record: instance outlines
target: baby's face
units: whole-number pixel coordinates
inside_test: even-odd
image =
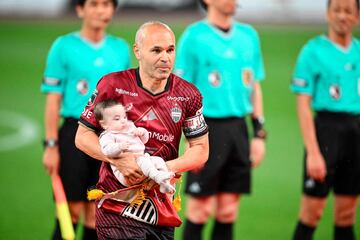
[[[127,128],[127,117],[126,112],[123,106],[121,105],[116,105],[105,109],[103,113],[104,116],[103,121],[103,128],[107,130],[113,130],[118,131],[123,130]]]

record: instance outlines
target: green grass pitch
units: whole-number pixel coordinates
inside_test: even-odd
[[[312,27],[298,26],[287,27],[283,26],[264,27],[259,25],[257,28],[260,34],[265,62],[267,78],[263,85],[265,114],[267,119],[266,126],[269,133],[266,158],[261,166],[253,173],[253,192],[251,196],[244,196],[241,201],[239,216],[235,228],[236,239],[252,240],[271,239],[290,239],[297,219],[301,185],[303,147],[296,116],[294,96],[289,92],[289,84],[296,57],[302,45],[310,38],[326,30],[325,26]],[[79,22],[70,20],[62,21],[0,21],[0,84],[0,143],[4,144],[8,138],[16,129],[13,122],[4,116],[6,112],[14,112],[34,121],[42,130],[44,101],[44,97],[39,91],[46,55],[51,43],[57,36],[79,28]],[[41,140],[44,133],[40,130],[37,137],[29,144],[12,150],[0,151],[0,238],[16,240],[25,239],[49,239],[54,223],[54,206],[50,182],[42,166],[42,151]],[[330,197],[322,220],[315,235],[315,240],[332,239],[332,197]],[[127,24],[115,21],[109,31],[124,38],[131,44],[138,24]],[[178,36],[185,26],[181,24],[170,24]],[[358,209],[356,235],[360,240],[360,209]],[[205,238],[209,240],[209,230],[212,223],[208,223]],[[176,239],[180,239],[182,227],[176,230]],[[183,196],[183,205],[187,199]],[[16,140],[13,145],[19,144]]]

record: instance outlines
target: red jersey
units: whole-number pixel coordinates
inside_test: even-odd
[[[128,109],[127,114],[129,120],[133,121],[136,127],[142,127],[147,129],[149,133],[149,140],[146,144],[145,152],[147,152],[151,155],[162,157],[165,161],[174,159],[178,157],[178,150],[182,132],[188,138],[198,137],[207,133],[208,129],[202,114],[202,96],[196,87],[192,84],[172,74],[168,78],[165,90],[161,93],[155,95],[143,88],[138,70],[134,69],[112,73],[105,76],[99,81],[96,89],[84,110],[81,116],[80,122],[96,131],[102,130],[93,113],[93,109],[96,104],[106,99],[114,99],[123,105]],[[108,163],[103,163],[100,170],[97,187],[105,192],[111,192],[119,189],[123,187],[115,177]],[[122,203],[112,202],[105,199],[104,206],[106,210],[106,202],[108,201],[111,209],[117,209],[116,212],[123,216],[132,217],[126,214],[128,206],[120,206]],[[138,221],[156,225],[169,226],[161,221],[161,216],[156,216],[148,220],[138,216],[133,218]],[[158,199],[166,199],[166,195],[154,190],[150,195],[156,195]],[[129,219],[117,216],[117,222],[122,223],[131,224]],[[96,223],[105,226],[106,224],[106,217],[102,216],[101,221]]]

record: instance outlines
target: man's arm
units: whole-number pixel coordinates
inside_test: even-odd
[[[58,141],[58,130],[60,118],[59,113],[61,105],[61,101],[62,97],[60,94],[54,93],[48,93],[46,96],[46,100],[44,117],[45,129],[45,140],[53,140]],[[50,176],[54,175],[58,173],[60,160],[59,148],[57,144],[55,146],[51,146],[45,147],[43,155],[43,164],[47,172]]]
[[[121,154],[116,158],[108,158],[102,153],[101,148],[99,143],[99,139],[95,132],[91,129],[81,124],[80,123],[76,134],[75,141],[76,147],[90,156],[96,159],[106,162],[110,163],[116,166],[121,173],[122,173],[129,184],[133,184],[138,182],[138,181],[143,179],[143,175],[136,162],[137,155],[132,154],[128,153]]]
[[[303,138],[307,153],[307,157],[306,162],[307,172],[310,177],[316,180],[323,181],[326,175],[326,169],[325,160],[324,160],[320,150],[316,136],[316,132],[311,109],[310,105],[311,103],[311,96],[303,94],[297,94],[297,107],[298,117]]]
[[[251,142],[250,151],[250,158],[252,162],[252,167],[257,167],[261,163],[264,158],[265,154],[265,143],[264,139],[256,137],[254,137]],[[258,119],[263,118],[263,98],[261,86],[259,82],[260,81],[255,81],[254,86],[253,95],[252,93],[253,112],[251,116],[254,119]]]
[[[184,172],[202,167],[206,162],[208,160],[209,152],[208,133],[198,138],[191,138],[187,139],[189,146],[185,151],[183,155],[175,159],[166,162],[167,166],[169,170],[175,173]]]

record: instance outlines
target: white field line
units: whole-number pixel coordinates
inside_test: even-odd
[[[10,133],[5,135],[0,135],[0,152],[15,150],[33,142],[33,140],[37,138],[40,132],[40,128],[38,124],[34,121],[26,116],[19,113],[0,109],[0,126],[4,128],[9,128],[13,130]]]

